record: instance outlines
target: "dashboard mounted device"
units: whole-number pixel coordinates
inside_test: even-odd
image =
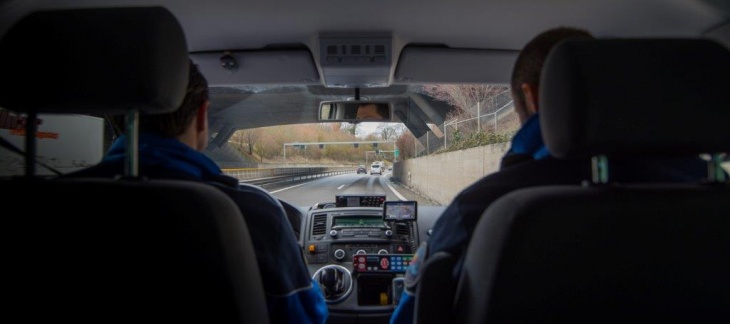
[[[417,201],[385,201],[383,204],[383,215],[385,221],[415,221],[417,218]]]
[[[382,207],[386,199],[386,195],[337,195],[335,203],[337,207]]]

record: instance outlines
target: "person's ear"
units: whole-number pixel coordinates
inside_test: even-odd
[[[538,88],[536,85],[532,85],[527,83],[522,83],[521,88],[524,95],[525,101],[525,107],[530,116],[538,112],[539,108],[538,103]]]
[[[196,117],[196,121],[197,129],[195,129],[199,132],[206,131],[208,126],[208,111],[209,101],[204,101],[206,102],[202,103],[197,112]]]

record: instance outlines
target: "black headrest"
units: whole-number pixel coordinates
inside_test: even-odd
[[[546,59],[540,85],[540,121],[545,142],[552,155],[559,158],[583,157],[599,155],[614,156],[662,156],[725,152],[730,150],[730,51],[715,42],[698,39],[606,39],[598,40],[565,41],[554,48]]]
[[[184,33],[176,18],[166,9],[161,7],[144,7],[140,8],[117,8],[62,10],[35,12],[25,17],[9,30],[0,42],[0,107],[17,111],[55,112],[59,113],[82,112],[100,112],[117,113],[133,108],[149,113],[159,113],[172,111],[179,107],[184,97],[188,79],[189,59]]]

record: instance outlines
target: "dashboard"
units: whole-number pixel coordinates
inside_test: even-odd
[[[420,243],[428,239],[428,232],[445,208],[440,206],[416,206],[416,202],[386,201],[385,196],[371,195],[335,196],[335,201],[316,204],[308,210],[302,220],[300,239],[312,278],[320,284],[330,311],[330,323],[343,322],[351,323],[364,322],[387,323],[397,303],[403,288],[404,273]]]

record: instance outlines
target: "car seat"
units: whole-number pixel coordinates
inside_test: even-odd
[[[130,136],[126,174],[119,179],[49,179],[34,176],[35,152],[35,119],[38,113],[89,113],[126,114],[127,134],[136,134],[137,115],[169,112],[179,107],[186,92],[189,61],[185,35],[176,18],[163,7],[126,7],[33,12],[13,26],[0,42],[0,89],[0,107],[29,115],[26,130],[26,176],[0,181],[4,203],[14,205],[15,212],[3,212],[5,249],[3,290],[6,296],[6,316],[29,322],[105,322],[109,321],[156,322],[267,323],[268,316],[263,287],[249,233],[241,213],[234,202],[217,188],[201,183],[178,180],[149,180],[136,174],[136,136]]]
[[[453,320],[462,323],[589,322],[730,322],[730,263],[726,256],[730,248],[730,186],[720,165],[724,152],[730,151],[730,111],[726,95],[730,79],[730,51],[713,41],[700,39],[603,39],[565,42],[557,45],[545,61],[540,90],[542,131],[546,145],[553,156],[560,159],[581,158],[591,162],[593,173],[582,185],[541,186],[517,190],[503,196],[489,206],[480,219],[468,247],[452,310]],[[694,183],[619,183],[612,180],[608,160],[695,156],[706,153],[708,178]]]

